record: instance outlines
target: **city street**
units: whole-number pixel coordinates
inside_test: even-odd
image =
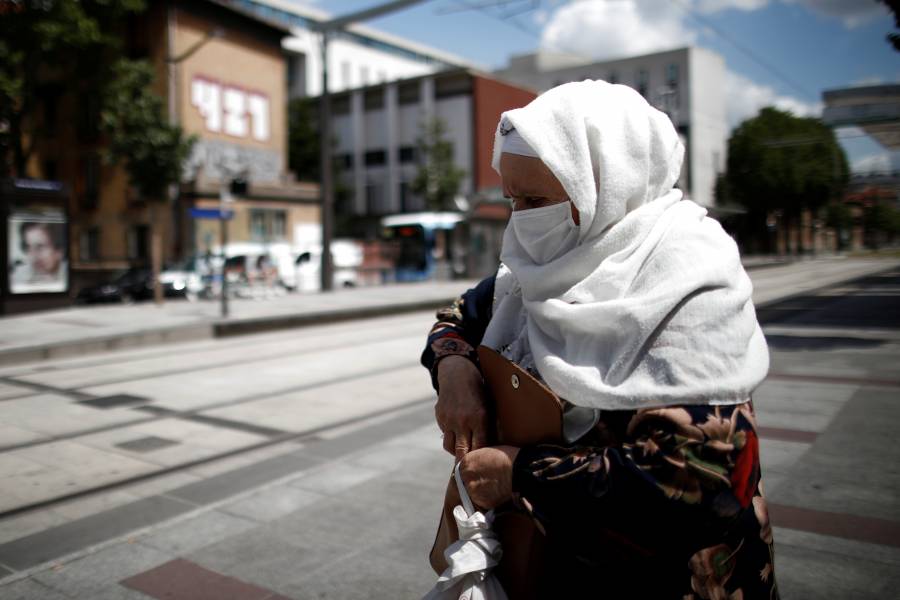
[[[0,366],[0,473],[5,485],[0,500],[0,599],[127,598],[418,598],[435,580],[426,559],[451,463],[433,421],[433,390],[417,360],[434,311],[419,311],[234,337],[213,338]],[[769,377],[754,396],[761,435],[764,483],[775,528],[776,570],[784,598],[891,598],[900,583],[900,457],[893,428],[900,418],[900,263],[886,260],[861,266],[851,261],[820,261],[750,270],[772,358]],[[350,307],[353,292],[342,292],[341,303]],[[149,306],[115,309],[134,312],[155,310]]]

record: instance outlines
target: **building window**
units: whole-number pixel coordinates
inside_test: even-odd
[[[100,242],[100,231],[99,227],[92,227],[87,230],[81,232],[79,243],[79,257],[81,261],[94,261],[100,258],[99,248]]]
[[[364,106],[365,110],[378,110],[384,107],[384,88],[377,88],[379,89],[367,90],[364,94]]]
[[[648,90],[648,74],[646,69],[641,69],[637,71],[636,84],[636,88],[639,93],[646,98]]]
[[[126,242],[128,257],[132,261],[147,262],[149,255],[149,225],[133,225],[128,231],[126,237]]]
[[[360,85],[364,86],[368,85],[369,81],[369,70],[368,66],[360,66]]]
[[[678,64],[669,64],[666,68],[666,84],[670,87],[674,88],[678,86],[679,72]]]
[[[250,209],[250,237],[253,242],[266,243],[281,241],[286,240],[287,224],[287,216],[285,210],[269,209]]]
[[[401,146],[398,150],[398,159],[400,163],[412,163],[416,162],[416,148],[412,146]]]
[[[457,74],[439,76],[435,78],[435,98],[438,99],[461,95],[467,95],[472,93],[472,76],[467,73],[455,73]]]
[[[265,212],[262,210],[250,210],[250,234],[251,240],[259,242],[265,241],[266,237]]]
[[[412,82],[402,83],[398,85],[398,104],[402,105],[407,104],[415,104],[419,102],[421,89],[420,88],[420,81],[414,81]]]
[[[286,237],[286,215],[285,211],[271,211],[271,235],[273,240],[284,240]]]
[[[386,164],[386,150],[375,150],[373,151],[369,151],[365,153],[365,165],[368,167],[382,166]]]
[[[95,209],[98,205],[99,193],[100,165],[100,159],[98,153],[91,153],[83,160],[83,171],[84,191],[81,200],[82,207],[87,210]]]
[[[332,114],[336,116],[350,114],[351,108],[350,96],[346,94],[337,96],[332,99],[331,104]]]

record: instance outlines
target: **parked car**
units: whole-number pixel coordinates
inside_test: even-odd
[[[182,262],[167,266],[160,274],[160,281],[163,286],[164,294],[168,297],[176,297],[183,296],[193,301],[204,294],[207,285],[197,267],[197,261],[193,259],[188,259]]]
[[[76,302],[85,303],[131,302],[152,299],[154,294],[153,274],[151,269],[142,267],[133,267],[117,273],[109,282],[87,287],[81,289],[76,297]],[[198,290],[199,280],[195,281],[191,275],[179,270],[165,270],[159,274],[164,296],[170,298],[189,297],[193,290]]]
[[[299,253],[293,261],[293,265],[279,266],[279,277],[287,288],[302,292],[313,292],[321,290],[321,265],[322,249],[320,245],[315,245]],[[333,240],[331,247],[333,266],[333,288],[340,288],[356,287],[359,283],[358,268],[362,265],[363,257],[362,247],[356,242],[348,240]]]

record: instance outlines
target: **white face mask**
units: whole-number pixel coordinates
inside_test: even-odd
[[[575,247],[578,239],[578,228],[572,217],[571,203],[568,201],[544,207],[512,212],[511,220],[512,228],[519,243],[531,259],[537,264],[543,265],[557,258]]]

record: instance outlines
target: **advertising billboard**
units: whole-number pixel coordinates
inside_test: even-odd
[[[66,236],[67,226],[65,213],[61,209],[47,207],[42,209],[16,210],[10,213],[7,218],[7,230],[9,282],[9,291],[13,294],[23,294],[57,292],[66,292],[68,288],[68,262]]]

